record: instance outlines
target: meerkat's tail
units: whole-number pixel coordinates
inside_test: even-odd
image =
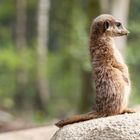
[[[60,128],[66,125],[74,123],[88,120],[92,119],[99,118],[99,114],[95,111],[87,113],[86,114],[76,115],[69,118],[67,118],[56,123],[55,125]]]

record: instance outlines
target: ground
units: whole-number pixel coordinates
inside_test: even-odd
[[[10,132],[0,134],[0,140],[50,140],[51,138],[58,129],[57,127],[53,126],[45,126],[43,127],[35,128],[22,130]]]

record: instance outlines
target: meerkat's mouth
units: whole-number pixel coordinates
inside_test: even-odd
[[[128,35],[129,33],[129,31],[125,29],[126,30],[122,30],[121,33],[123,35]]]
[[[122,31],[116,34],[118,34],[118,36],[127,36],[129,33],[127,30],[126,31]]]

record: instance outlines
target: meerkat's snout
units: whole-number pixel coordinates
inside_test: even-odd
[[[120,26],[118,26],[119,21],[118,23],[117,21],[116,26],[121,36],[122,35],[128,35],[129,33],[129,32],[120,22]]]
[[[130,33],[127,29],[123,27],[122,31],[121,32],[122,35],[128,35]]]
[[[114,36],[119,36],[128,35],[129,31],[123,26],[121,22],[115,22],[114,29]]]

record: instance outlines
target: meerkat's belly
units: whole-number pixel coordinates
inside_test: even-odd
[[[125,108],[126,108],[130,91],[130,85],[126,84],[126,83],[123,78],[122,74],[118,69],[112,68],[102,68],[102,70],[98,73],[96,73],[96,77],[95,82],[96,80],[96,110],[99,112],[108,116],[109,115],[113,115],[121,113],[121,111]]]

